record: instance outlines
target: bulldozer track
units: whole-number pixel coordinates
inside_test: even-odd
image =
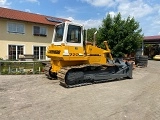
[[[63,87],[70,88],[77,87],[89,85],[97,83],[101,83],[114,80],[115,79],[119,79],[119,80],[124,77],[125,77],[132,78],[127,75],[129,74],[124,74],[124,76],[117,76],[112,78],[111,76],[114,74],[119,74],[120,71],[124,73],[125,73],[124,71],[128,70],[124,68],[119,68],[119,67],[113,64],[107,64],[103,65],[97,64],[84,64],[82,65],[72,66],[62,67],[58,73],[57,74],[57,79],[60,80],[60,85],[65,86]],[[52,75],[52,73],[50,73],[51,65],[52,64],[46,64],[45,69],[45,74],[47,77],[48,78],[53,80],[54,79]],[[129,70],[133,69],[128,67]]]
[[[51,69],[51,64],[49,63],[47,63],[44,68],[44,72],[47,77],[47,78],[52,79],[52,78],[49,73],[50,67]]]
[[[107,64],[103,65],[97,64],[85,64],[83,65],[67,67],[64,67],[59,71],[58,76],[59,81],[60,79],[60,84],[65,87],[70,88],[84,86],[93,84],[97,83],[101,83],[114,80],[116,79],[119,80],[124,77],[132,78],[127,75],[127,74],[124,76],[117,76],[112,78],[111,75],[115,73],[112,72],[118,73],[119,71],[119,67],[115,65],[111,65]],[[120,69],[124,72],[126,69]],[[118,71],[115,70],[118,69]],[[115,71],[112,70],[114,69]]]
[[[74,68],[74,69],[79,68],[83,68],[88,66],[92,66],[88,64],[83,64],[85,65],[69,66],[71,67],[67,66],[69,67],[63,67],[58,73],[58,79],[60,80],[60,84],[65,87],[70,88],[83,86],[92,84],[94,83],[83,83],[72,85],[67,85],[65,81],[65,77],[68,71]],[[93,64],[95,65],[93,66],[101,66],[99,65]]]

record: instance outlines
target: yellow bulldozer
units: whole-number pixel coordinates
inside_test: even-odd
[[[106,49],[102,49],[98,47],[94,44],[86,42],[83,38],[83,29],[84,31],[83,25],[78,24],[71,22],[65,22],[63,23],[57,24],[54,29],[53,37],[51,45],[47,48],[46,56],[50,58],[50,64],[47,64],[46,67],[45,72],[46,76],[50,79],[58,79],[60,80],[60,84],[66,87],[74,87],[86,85],[96,83],[108,81],[113,80],[128,78],[132,78],[132,69],[133,65],[131,63],[120,61],[119,59],[113,60],[111,53],[106,40],[104,42]]]

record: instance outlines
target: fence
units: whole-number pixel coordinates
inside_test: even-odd
[[[0,60],[0,75],[11,75],[26,74],[43,74],[44,72],[44,67],[45,65],[41,62],[43,61],[6,61]]]

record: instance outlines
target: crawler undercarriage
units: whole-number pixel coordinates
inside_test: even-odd
[[[103,65],[95,64],[89,64],[73,66],[62,67],[60,71],[56,74],[58,75],[52,74],[51,72],[47,72],[51,69],[49,64],[46,65],[46,76],[50,79],[58,79],[60,80],[60,84],[68,88],[76,87],[81,86],[97,83],[106,82],[108,81],[119,80],[126,78],[132,79],[132,67],[133,67],[132,63],[125,62],[121,62],[119,61],[113,64],[107,64]]]

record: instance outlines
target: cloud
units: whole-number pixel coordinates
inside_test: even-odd
[[[24,2],[37,3],[39,6],[40,4],[41,3],[37,0],[22,0],[19,2]]]
[[[153,26],[155,27],[153,28],[156,28],[160,26],[160,16],[154,16],[156,17],[152,17],[151,20],[154,21],[150,24]]]
[[[160,29],[159,24],[160,26],[160,20],[159,5],[152,2],[151,1],[149,2],[141,0],[137,0],[130,2],[128,1],[130,0],[123,0],[125,1],[117,0],[120,3],[117,6],[117,11],[114,13],[120,12],[123,18],[127,18],[129,16],[134,17],[140,24],[140,28],[142,28],[142,33],[143,31],[144,35],[153,35],[158,34],[158,33]]]
[[[11,3],[12,2],[8,2],[7,0],[0,0],[0,7],[7,7],[5,8],[10,7]]]
[[[67,17],[69,18],[65,18],[72,21],[73,22],[78,23],[84,25],[85,30],[86,29],[93,28],[97,28],[102,24],[102,20],[99,19],[95,20],[91,19],[85,20],[77,20],[72,17]]]
[[[52,3],[55,3],[59,0],[51,0]]]
[[[144,35],[150,35],[159,34],[160,30],[160,10],[159,6],[160,6],[157,2],[154,2],[150,0],[144,1],[146,0],[78,0],[87,3],[95,7],[101,7],[102,10],[106,11],[106,15],[109,13],[112,17],[118,13],[119,13],[119,11],[124,19],[128,17],[128,16],[133,17],[134,17],[136,21],[140,23],[140,28],[142,28]],[[68,18],[69,19],[74,22],[76,22],[84,25],[86,29],[87,28],[91,28],[95,27],[98,28],[102,23],[102,19],[98,18],[85,20],[78,20],[73,18],[73,16]],[[68,10],[69,12],[69,9]]]
[[[92,5],[95,6],[100,7],[109,6],[113,6],[115,4],[114,0],[80,0],[83,2],[87,2],[87,3]]]
[[[73,8],[69,7],[64,7],[66,10],[66,12],[70,12],[75,13],[77,10]]]
[[[29,9],[25,9],[26,12],[31,12],[31,10]]]
[[[26,1],[35,3],[40,1],[36,0],[26,0]]]
[[[140,18],[150,14],[154,12],[154,7],[150,6],[150,5],[145,3],[141,0],[137,0],[132,2],[127,1],[119,3],[118,8],[117,6],[118,12],[119,12],[123,15],[122,16],[126,17],[130,15],[131,17]]]
[[[109,13],[112,18],[117,14],[115,12],[112,11],[110,12]],[[106,17],[107,15],[108,13],[106,13]]]
[[[74,21],[74,18],[72,17],[67,17],[69,18],[65,18],[71,21]]]
[[[87,2],[87,3],[96,7],[105,7],[105,10],[109,10],[108,7],[110,7],[112,11],[114,11],[114,14],[117,14],[119,11],[123,17],[127,17],[129,16],[137,18],[140,18],[155,12],[159,6],[157,6],[148,2],[148,5],[146,1],[145,2],[142,0],[133,0],[135,1],[127,0],[80,0],[83,2]],[[110,11],[105,12],[108,14]],[[113,12],[111,13],[113,16]]]

